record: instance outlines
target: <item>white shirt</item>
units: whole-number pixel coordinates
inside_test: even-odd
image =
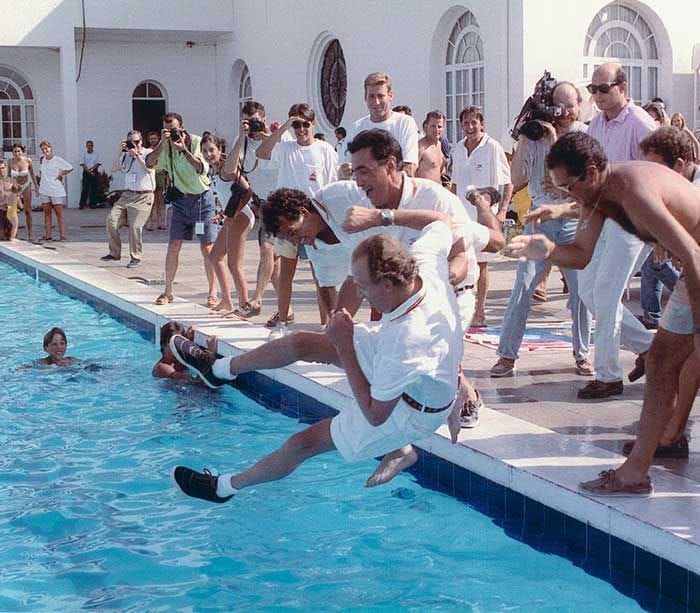
[[[456,317],[457,309],[455,296],[449,283],[447,261],[451,240],[451,231],[443,222],[435,222],[425,227],[410,249],[418,264],[422,287],[414,294],[390,313],[384,313],[380,321],[356,324],[354,328],[353,342],[360,367],[370,383],[370,394],[375,400],[388,401],[406,393],[422,404],[436,408],[450,404],[456,395],[457,374],[463,351],[461,329]]]
[[[465,145],[466,137],[453,146],[451,152],[453,162],[452,175],[452,180],[456,187],[458,196],[471,218],[476,220],[476,208],[466,198],[466,188],[470,185],[477,187],[497,187],[511,183],[510,168],[502,146],[497,141],[486,134],[484,134],[480,142],[470,155]],[[496,213],[499,205],[493,205],[492,210]]]
[[[96,165],[101,163],[100,156],[94,149],[92,153],[88,153],[87,151],[83,154],[82,163],[88,170],[92,169]]]
[[[392,111],[388,119],[381,122],[373,122],[369,115],[355,122],[345,140],[349,144],[355,136],[363,131],[373,129],[380,129],[388,131],[401,145],[403,160],[406,163],[418,164],[419,156],[418,142],[419,138],[417,125],[412,117],[404,114]],[[346,148],[341,154],[341,161],[351,162],[351,155]]]
[[[63,183],[56,178],[59,173],[65,171],[72,169],[71,165],[63,159],[55,155],[49,160],[45,157],[41,158],[40,169],[41,179],[39,189],[40,194],[51,197],[66,197],[66,192]]]
[[[279,142],[272,150],[271,161],[279,165],[279,171],[275,188],[288,188],[301,190],[311,197],[326,185],[337,180],[338,155],[330,144],[321,140],[315,140],[309,145],[303,146],[294,141]]]
[[[143,163],[138,161],[130,155],[123,153],[120,157],[120,169],[124,176],[124,189],[132,191],[153,191],[155,188],[155,169],[147,169],[145,166],[145,158],[152,150],[148,148],[142,148],[139,157]]]
[[[276,182],[279,169],[279,165],[269,160],[260,159],[256,157],[256,151],[262,142],[246,137],[241,156],[243,160],[243,170],[250,186],[254,193],[262,200],[266,200],[271,192],[276,189]]]
[[[644,138],[658,127],[649,114],[630,100],[615,118],[608,120],[602,110],[592,120],[588,129],[588,134],[600,142],[609,161],[614,162],[638,160],[642,158],[642,154],[639,145]]]

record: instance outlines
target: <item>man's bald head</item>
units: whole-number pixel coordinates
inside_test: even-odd
[[[594,70],[591,82],[596,83],[598,79],[602,82],[611,82],[622,83],[627,81],[626,76],[621,64],[614,62],[609,62],[601,65]]]

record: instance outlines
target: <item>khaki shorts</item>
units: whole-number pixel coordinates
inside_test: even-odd
[[[298,251],[296,246],[292,243],[281,238],[277,237],[274,243],[274,252],[275,256],[279,256],[284,257],[290,259],[296,259],[298,256]]]

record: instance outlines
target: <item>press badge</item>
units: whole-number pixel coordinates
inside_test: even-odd
[[[196,222],[195,225],[195,234],[198,235],[203,235],[204,233],[204,223],[202,222]]]

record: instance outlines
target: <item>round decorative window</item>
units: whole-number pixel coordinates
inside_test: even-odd
[[[321,99],[324,112],[328,120],[334,127],[338,127],[342,120],[346,103],[347,87],[347,75],[344,55],[339,41],[335,38],[328,46],[324,54],[320,77]]]

